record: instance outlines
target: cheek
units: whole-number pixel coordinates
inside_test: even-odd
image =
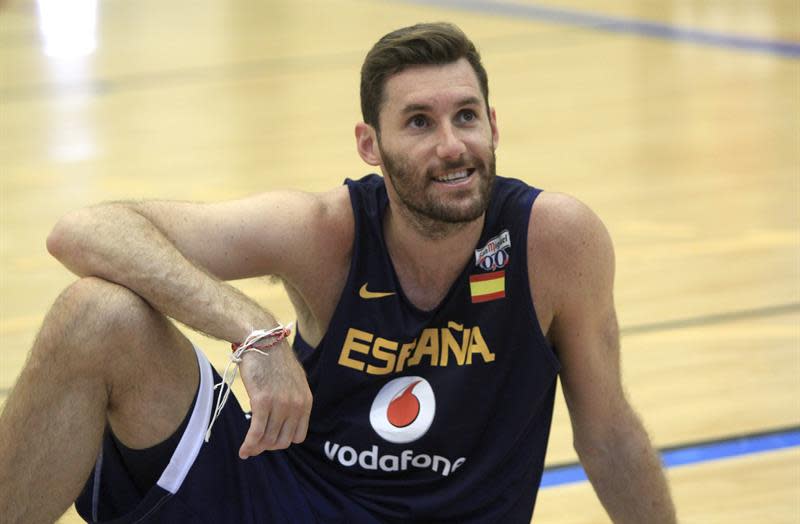
[[[482,153],[490,152],[494,150],[494,137],[490,128],[488,131],[477,134],[470,139],[470,148],[474,151],[479,151]]]
[[[400,162],[406,170],[413,173],[427,169],[431,161],[431,156],[428,150],[422,148],[417,144],[403,149],[398,149],[399,153],[392,156],[395,160]]]
[[[401,152],[402,156],[412,162],[418,162],[423,160],[430,156],[435,149],[435,145],[433,145],[432,140],[419,139],[412,141],[410,140],[400,144],[397,151]]]

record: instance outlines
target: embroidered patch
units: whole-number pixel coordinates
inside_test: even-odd
[[[504,267],[508,264],[509,258],[507,251],[511,246],[510,234],[508,230],[504,230],[497,236],[489,240],[483,248],[475,250],[475,265],[486,271],[495,271]]]
[[[505,298],[505,270],[495,272],[475,275],[470,275],[470,290],[472,303],[480,303]]]

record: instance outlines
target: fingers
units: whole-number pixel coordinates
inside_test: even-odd
[[[260,453],[259,448],[259,444],[263,438],[264,430],[266,426],[266,414],[260,410],[253,410],[251,418],[250,426],[243,443],[239,451],[240,458],[245,459],[251,456],[254,456]]]
[[[300,421],[296,418],[285,421],[276,440],[276,449],[284,449],[289,447],[292,443],[292,438],[296,427],[299,422]]]
[[[304,416],[300,418],[299,423],[296,425],[294,433],[291,438],[292,443],[300,443],[304,441],[306,437],[308,428],[311,408],[310,399]]]
[[[259,402],[255,399],[251,399],[252,415],[250,427],[238,455],[243,459],[260,454],[265,451],[284,449],[288,448],[292,443],[301,443],[305,438],[309,423],[311,400],[310,392],[306,395],[298,395],[290,400],[282,398],[263,400]]]
[[[291,443],[287,441],[284,446],[279,440],[282,428],[287,425],[296,425],[295,417],[289,416],[287,412],[287,407],[283,402],[277,401],[274,405],[269,418],[263,441],[265,448],[269,450],[280,449],[285,449]]]
[[[312,402],[312,397],[304,371],[290,347],[287,343],[284,347],[280,347],[270,352],[269,358],[254,354],[245,354],[241,366],[242,378],[250,399],[253,415],[248,432],[240,449],[240,457],[245,458],[269,450],[285,449],[293,443],[299,443],[305,439],[308,428]]]

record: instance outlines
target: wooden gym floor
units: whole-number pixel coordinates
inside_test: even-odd
[[[800,192],[800,7],[795,0],[554,1],[255,1],[100,1],[10,0],[0,5],[0,263],[0,402],[8,395],[47,307],[73,277],[46,253],[43,241],[56,219],[69,210],[104,200],[150,198],[217,200],[283,187],[320,191],[367,172],[354,150],[353,127],[358,118],[358,70],[367,48],[388,30],[420,21],[447,20],[459,24],[480,47],[490,77],[491,101],[497,110],[501,135],[497,171],[550,190],[569,192],[591,205],[606,222],[615,240],[618,260],[617,301],[623,334],[623,362],[626,387],[659,448],[685,447],[777,431],[775,448],[709,461],[703,452],[695,463],[668,469],[682,523],[800,522],[800,448],[787,440],[800,425]],[[608,522],[588,483],[577,481],[541,489],[535,521],[554,524]],[[568,418],[559,402],[547,463],[552,466],[574,462]],[[282,290],[262,279],[237,283],[287,321],[293,316]],[[225,363],[225,345],[192,335],[219,367]],[[75,42],[84,45],[83,56],[66,56]],[[47,14],[67,3],[72,7],[51,17]],[[72,510],[60,521],[77,522]]]

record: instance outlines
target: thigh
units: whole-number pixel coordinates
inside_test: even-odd
[[[117,438],[128,447],[138,449],[151,447],[172,435],[186,416],[198,387],[199,375],[198,363],[192,344],[169,319],[137,297],[141,303],[129,308],[130,328],[128,332],[109,340],[107,345],[116,345],[109,363],[110,390],[108,412],[108,422]]]
[[[98,277],[85,277],[75,282],[63,291],[47,315],[30,355],[28,367],[36,371],[40,380],[83,388],[92,380],[104,389],[103,412],[115,434],[128,447],[138,449],[150,447],[173,434],[189,409],[198,383],[198,368],[191,342],[177,329],[169,319],[128,288]],[[103,428],[103,421],[98,419],[98,429]]]
[[[147,493],[139,493],[118,452],[108,437],[93,472],[75,506],[83,518],[95,522],[228,522],[247,523],[280,522],[312,523],[317,521],[312,510],[313,506],[297,479],[285,452],[269,452],[247,460],[238,459],[238,450],[249,427],[249,420],[234,397],[229,400],[215,424],[209,442],[204,442],[205,433],[216,398],[214,384],[221,380],[198,349],[196,360],[199,364],[200,375],[196,401],[172,458],[155,485]]]

